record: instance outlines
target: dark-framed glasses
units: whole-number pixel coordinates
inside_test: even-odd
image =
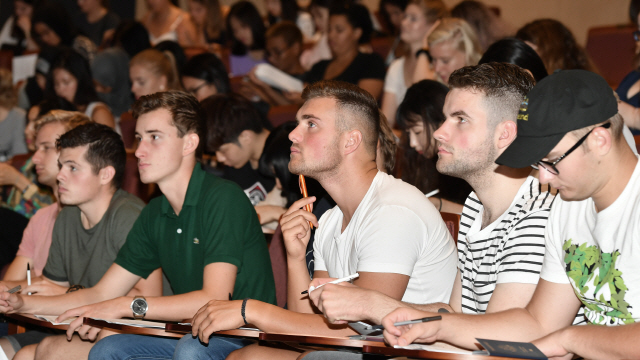
[[[559,172],[556,166],[559,162],[565,158],[571,153],[577,149],[587,138],[595,128],[600,127],[605,128],[605,129],[610,127],[612,123],[608,122],[601,125],[593,127],[590,131],[577,141],[575,145],[553,162],[542,160],[530,166],[537,170],[541,168],[544,169],[553,175],[559,175]]]

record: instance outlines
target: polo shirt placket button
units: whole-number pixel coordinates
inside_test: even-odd
[[[178,228],[177,231],[178,234],[181,234],[182,233],[182,229]]]

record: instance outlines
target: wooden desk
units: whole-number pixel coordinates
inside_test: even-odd
[[[12,314],[5,314],[5,319],[14,320],[9,323],[9,334],[24,333],[25,329],[24,325],[32,325],[52,329],[56,329],[66,331],[68,326],[66,325],[54,325],[47,321],[42,320],[35,317],[34,315],[22,313],[16,313]]]
[[[261,332],[257,330],[235,329],[229,330],[219,331],[213,334],[223,336],[230,336],[248,338],[258,339]],[[180,337],[187,333],[191,333],[192,328],[191,325],[187,325],[174,323],[167,323],[165,327],[165,332],[179,334]]]
[[[328,337],[305,335],[273,334],[274,333],[260,333],[259,340],[274,342],[278,342],[296,344],[306,346],[315,346],[337,348],[352,348],[361,349],[366,345],[372,347],[386,347],[385,343],[381,341],[353,340],[346,337]]]
[[[399,349],[387,346],[385,347],[364,345],[363,348],[363,353],[382,355],[399,357],[400,356],[411,358],[423,359],[462,360],[518,360],[518,359],[506,357],[499,357],[483,355],[476,355],[456,354],[419,350]]]

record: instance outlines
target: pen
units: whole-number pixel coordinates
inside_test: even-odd
[[[8,293],[12,294],[17,292],[21,290],[21,285],[19,285],[7,291]]]
[[[308,290],[301,292],[302,295],[307,294],[314,290],[319,288],[327,284],[336,284],[347,281],[350,281],[359,277],[359,273],[355,273],[346,277],[334,280],[330,282],[323,284],[322,284],[317,287],[313,287],[313,286]]]
[[[308,197],[306,183],[304,175],[299,175],[299,186],[302,194],[304,198]],[[306,211],[311,213],[312,212],[310,203],[306,205],[304,207]],[[309,222],[311,229],[313,229],[313,225]]]
[[[442,316],[438,315],[439,316],[428,317],[412,320],[394,323],[394,326],[400,326],[419,323],[434,321],[443,319],[442,318]],[[370,326],[365,329],[367,330],[382,330],[385,328],[381,325],[377,325],[375,326]]]
[[[28,262],[27,267],[27,285],[30,286],[31,286],[31,276],[30,265]],[[31,295],[31,292],[28,292],[28,295]]]

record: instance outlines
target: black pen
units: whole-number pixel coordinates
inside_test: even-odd
[[[443,319],[442,318],[442,316],[438,315],[439,316],[428,317],[412,320],[394,323],[394,326],[401,326],[405,325],[421,323],[439,320]],[[365,329],[367,330],[383,330],[385,326],[381,325],[376,325],[374,326],[370,326]]]

